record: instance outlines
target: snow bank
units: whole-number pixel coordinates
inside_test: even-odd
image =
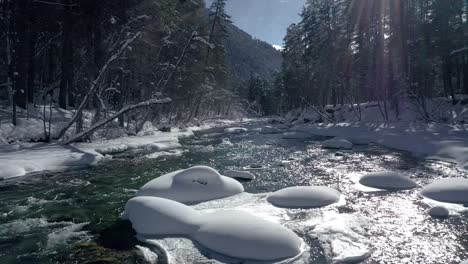
[[[359,183],[365,186],[378,189],[391,190],[400,190],[416,188],[417,184],[411,179],[401,174],[395,172],[387,171],[385,172],[376,172],[367,174],[363,176],[359,179]]]
[[[293,232],[279,224],[265,220],[242,211],[225,210],[203,214],[191,208],[180,203],[162,198],[150,197],[136,197],[127,202],[123,218],[130,220],[133,227],[139,235],[152,236],[177,236],[190,237],[211,250],[229,256],[242,259],[267,260],[285,259],[301,254],[302,240]]]
[[[449,210],[446,208],[441,206],[437,206],[432,208],[428,211],[428,214],[433,217],[448,217],[450,214]]]
[[[250,172],[246,171],[228,170],[224,172],[224,176],[230,177],[233,178],[243,179],[247,180],[251,180],[255,179],[255,175],[254,175]]]
[[[442,202],[460,204],[468,204],[468,179],[464,178],[449,178],[438,180],[424,187],[420,194],[425,197],[438,201]]]
[[[218,252],[226,255],[243,259],[262,260],[273,260],[291,258],[301,253],[301,241],[294,232],[280,225],[262,219],[241,211],[222,211],[209,214],[203,215],[204,221],[200,227],[200,229],[194,234],[193,238],[206,247]]]
[[[139,196],[152,196],[165,198],[184,203],[197,203],[226,197],[241,193],[245,190],[240,183],[233,179],[220,175],[217,171],[212,168],[204,166],[197,166],[185,170],[181,170],[170,173],[157,178],[144,185],[137,194]]]
[[[147,197],[137,197],[129,200],[125,207],[125,211],[123,218],[131,221],[133,227],[137,233],[145,235],[189,235],[198,229],[200,224],[199,213],[193,209],[177,202],[161,198],[145,196]]]
[[[331,149],[344,149],[349,150],[353,148],[353,143],[345,139],[339,138],[335,138],[333,139],[327,140],[322,143],[322,147],[324,148]]]
[[[239,127],[233,127],[229,128],[227,128],[223,131],[226,133],[231,134],[238,134],[247,132],[248,130],[247,128]]]
[[[33,144],[29,147],[24,147],[16,151],[1,151],[0,147],[0,165],[1,163],[0,177],[5,179],[15,177],[23,176],[29,173],[33,173],[43,171],[60,171],[75,167],[87,166],[96,164],[104,158],[103,156],[95,152],[82,150],[72,146],[65,146],[57,144]]]
[[[373,143],[388,147],[404,151],[408,151],[416,156],[453,162],[457,163],[462,168],[468,170],[468,129],[468,125],[458,125],[407,123],[403,122],[390,124],[380,123],[343,123],[331,124],[309,125],[300,125],[294,128],[295,130],[314,135],[339,137],[344,138],[356,144]]]
[[[300,132],[285,132],[282,137],[284,138],[282,139],[308,139],[312,138],[312,135],[310,133]]]
[[[336,190],[328,187],[320,186],[305,186],[303,187],[292,187],[283,189],[276,192],[268,196],[267,201],[274,205],[279,207],[290,208],[308,208],[321,207],[336,203],[340,200],[341,194]]]

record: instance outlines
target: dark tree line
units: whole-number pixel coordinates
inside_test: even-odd
[[[167,105],[148,106],[134,113],[119,116],[120,125],[134,123],[138,127],[146,120],[160,119],[186,121],[196,118],[228,114],[235,104],[226,71],[224,53],[225,25],[231,23],[224,9],[225,1],[214,1],[208,16],[203,0],[165,0],[152,1],[148,0],[54,0],[50,1],[30,0],[0,0],[0,35],[0,98],[6,100],[13,110],[13,120],[15,124],[17,110],[22,113],[37,104],[50,104],[66,109],[91,110],[94,114],[93,123],[97,123],[126,106],[168,96],[173,101]],[[77,111],[72,124],[78,134],[83,131],[82,112]]]
[[[391,108],[398,117],[399,102],[403,98],[413,98],[424,111],[426,98],[445,96],[451,98],[453,104],[458,103],[457,94],[468,94],[468,2],[464,0],[383,0],[379,1],[369,0],[355,1],[333,0],[308,0],[301,15],[302,19],[300,23],[291,25],[285,38],[284,61],[278,89],[284,94],[284,106],[288,109],[310,105],[320,106],[369,101],[379,102],[384,116],[388,119]]]

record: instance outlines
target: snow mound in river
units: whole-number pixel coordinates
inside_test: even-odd
[[[336,190],[328,187],[320,186],[304,186],[302,187],[292,187],[283,189],[276,192],[268,196],[267,200],[272,204],[279,207],[290,208],[308,208],[321,207],[336,203],[340,200],[341,194]]]
[[[123,218],[130,220],[135,231],[140,234],[147,235],[188,235],[197,230],[200,224],[199,215],[197,211],[189,207],[177,202],[161,198],[153,197],[136,197],[128,201],[125,207],[125,211]]]
[[[204,221],[200,228],[194,235],[195,240],[207,247],[219,253],[243,259],[266,260],[272,260],[289,258],[300,254],[302,242],[294,232],[278,224],[273,223],[241,211],[220,211],[211,214],[203,215]]]
[[[252,180],[255,179],[255,175],[254,175],[250,172],[246,171],[230,170],[228,170],[224,172],[224,175],[228,177],[242,179],[248,180]]]
[[[428,212],[430,216],[435,217],[448,217],[450,214],[449,210],[446,208],[441,206],[438,206],[431,208]]]
[[[333,139],[327,140],[322,143],[322,147],[328,149],[342,149],[349,150],[353,148],[353,143],[345,139],[339,138],[335,138]]]
[[[233,127],[231,128],[226,128],[224,131],[225,133],[230,134],[240,134],[248,131],[248,129],[240,127]]]
[[[142,187],[137,194],[137,196],[151,196],[164,198],[184,203],[197,203],[226,197],[241,193],[244,191],[243,186],[237,181],[231,178],[220,175],[215,169],[205,166],[196,166],[191,168],[170,173],[157,178],[149,182]]]
[[[285,259],[301,254],[302,240],[293,232],[279,224],[271,222],[242,211],[226,210],[203,214],[185,205],[162,198],[150,197],[138,197],[132,199],[127,203],[123,217],[130,220],[134,229],[141,235],[150,236],[177,236],[190,237],[209,249],[225,255],[242,259],[267,260]]]
[[[370,173],[365,175],[360,178],[359,183],[365,186],[379,189],[390,190],[398,190],[411,189],[417,187],[417,184],[411,179],[401,174],[394,172],[388,171],[383,172],[378,172]]]
[[[420,194],[423,196],[441,202],[461,204],[468,204],[468,179],[464,178],[448,178],[438,180],[424,187]]]
[[[282,137],[284,138],[282,139],[308,139],[312,138],[312,135],[310,133],[300,132],[285,132]]]

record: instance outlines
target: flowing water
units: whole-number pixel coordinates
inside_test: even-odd
[[[408,154],[376,146],[357,146],[351,151],[334,151],[322,149],[319,142],[325,138],[317,138],[307,141],[282,139],[280,135],[261,135],[255,130],[260,124],[249,124],[250,132],[237,135],[208,134],[181,141],[184,149],[175,156],[154,156],[150,159],[141,153],[135,153],[119,155],[95,167],[60,173],[46,173],[0,183],[0,263],[142,263],[142,258],[135,253],[135,246],[139,245],[157,252],[157,248],[138,242],[119,219],[125,203],[145,183],[165,173],[195,165],[209,165],[220,171],[253,167],[252,172],[257,176],[256,180],[243,183],[247,192],[257,194],[272,192],[285,187],[301,185],[327,185],[338,189],[345,195],[347,202],[335,208],[338,216],[360,216],[368,223],[363,226],[364,237],[369,245],[370,257],[360,263],[457,263],[468,258],[468,216],[466,212],[448,219],[432,219],[425,211],[430,207],[417,196],[417,190],[394,192],[363,192],[356,187],[355,180],[361,174],[372,171],[389,170],[401,171],[410,176],[422,186],[440,177],[468,177],[467,173],[459,170],[455,165],[445,162],[421,160]],[[322,247],[319,238],[301,235],[308,244],[308,263],[327,263],[327,249]],[[308,220],[307,210],[291,210],[289,216],[299,222]],[[211,255],[208,250],[201,250],[201,255],[207,258]],[[312,208],[311,212],[321,212]]]

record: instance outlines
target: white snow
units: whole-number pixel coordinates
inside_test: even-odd
[[[226,170],[223,175],[228,177],[242,179],[251,180],[255,179],[255,175],[254,175],[250,172],[246,171],[230,170]]]
[[[319,220],[317,219],[313,220],[316,227],[312,229],[309,234],[312,237],[317,238],[325,252],[329,263],[356,263],[364,260],[370,256],[371,252],[371,244],[366,236],[365,227],[368,225],[367,220],[361,217],[357,214],[352,214],[348,215],[344,214],[340,214],[337,212],[331,211],[329,212],[324,212],[323,218]]]
[[[139,196],[148,196],[161,197],[184,203],[197,203],[226,197],[241,193],[244,191],[243,186],[237,181],[231,178],[220,175],[215,169],[205,166],[196,166],[185,170],[181,170],[166,174],[151,181],[142,187],[137,194]]]
[[[248,130],[247,128],[239,127],[233,127],[229,128],[226,128],[224,131],[225,133],[230,134],[238,134],[247,132]]]
[[[198,231],[194,234],[193,238],[206,247],[211,249],[219,253],[234,257],[243,259],[262,260],[273,260],[291,258],[301,253],[301,241],[295,233],[282,226],[241,211],[220,211],[214,213],[203,215],[204,220]]]
[[[217,200],[210,201],[191,206],[201,214],[203,219],[207,215],[217,212],[227,211],[243,212],[280,225],[292,230],[300,236],[315,238],[325,250],[325,254],[330,263],[334,263],[333,259],[339,260],[364,259],[370,255],[371,247],[367,238],[365,229],[369,221],[358,214],[338,213],[335,207],[326,207],[319,210],[315,209],[307,210],[301,209],[297,210],[275,207],[266,201],[267,194],[253,194],[245,193]],[[257,264],[264,263],[287,264],[309,263],[314,256],[310,256],[310,249],[306,243],[302,243],[301,252],[298,256],[284,260],[257,261],[233,258],[210,251],[200,250],[199,243],[193,242],[185,237],[150,237],[137,235],[137,238],[143,242],[156,245],[164,250],[170,263],[186,264],[197,263],[234,263]],[[249,222],[239,222],[248,228]]]
[[[312,134],[304,132],[285,132],[282,137],[285,139],[308,139],[312,138]]]
[[[180,235],[184,236],[189,235],[196,231],[199,227],[201,219],[198,212],[191,208],[180,203],[162,198],[144,196],[146,197],[137,197],[129,200],[125,207],[125,211],[123,218],[131,221],[133,227],[137,233],[144,235]]]
[[[353,148],[353,143],[345,139],[339,138],[332,138],[334,139],[326,140],[322,143],[322,147],[324,148],[331,149],[342,149],[349,150]]]
[[[424,187],[420,194],[425,197],[438,201],[442,202],[460,204],[468,204],[468,178],[447,178],[437,180],[430,184]]]
[[[146,263],[151,264],[156,264],[158,260],[158,255],[149,249],[149,248],[137,245],[136,244],[136,248],[137,248],[139,253]]]
[[[152,236],[175,236],[190,237],[211,250],[229,256],[242,259],[265,260],[273,260],[290,258],[301,254],[302,240],[293,232],[279,224],[265,220],[244,211],[228,210],[206,213],[201,213],[188,206],[164,198],[148,197],[136,197],[127,202],[123,218],[130,220],[134,229],[139,235]]]
[[[391,190],[400,190],[416,188],[417,184],[411,179],[399,173],[390,171],[385,171],[383,172],[376,172],[367,174],[363,176],[359,179],[359,183],[365,186],[378,189]]]
[[[429,215],[433,217],[448,217],[450,214],[449,210],[446,208],[442,206],[438,206],[431,208],[428,212]]]
[[[276,192],[268,196],[267,200],[272,204],[279,207],[290,208],[308,208],[321,207],[336,203],[340,201],[341,194],[336,190],[328,187],[322,186],[302,186],[300,187],[292,187],[283,189]]]
[[[57,144],[33,144],[29,147],[23,147],[16,151],[0,151],[0,165],[1,163],[0,177],[5,179],[15,177],[23,176],[29,173],[33,173],[43,171],[60,171],[75,167],[87,166],[96,164],[104,158],[102,155],[90,150],[84,150],[71,146],[65,146]]]

